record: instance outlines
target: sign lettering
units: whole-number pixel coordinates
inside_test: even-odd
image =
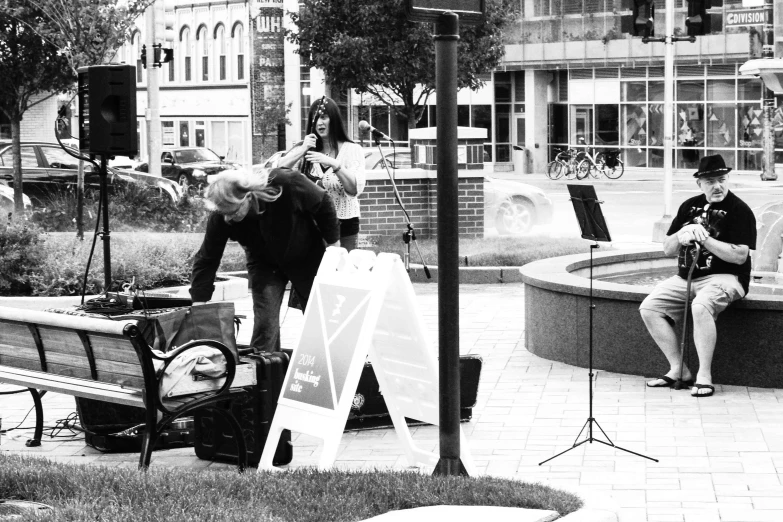
[[[728,27],[762,25],[766,22],[766,13],[764,9],[744,9],[742,10],[734,10],[726,12],[726,26]]]

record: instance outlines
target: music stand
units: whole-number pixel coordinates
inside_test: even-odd
[[[569,184],[567,186],[577,219],[582,233],[581,237],[595,242],[590,248],[589,334],[589,416],[576,438],[573,446],[539,463],[541,465],[583,444],[596,442],[657,462],[658,460],[618,446],[614,444],[593,416],[593,311],[595,307],[593,303],[593,250],[599,248],[598,241],[610,242],[611,238],[594,187],[590,185],[579,185]],[[597,426],[607,441],[593,437],[593,425]],[[579,439],[585,431],[587,429],[586,438],[580,442]]]

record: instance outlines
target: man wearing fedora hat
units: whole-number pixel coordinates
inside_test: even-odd
[[[658,284],[640,306],[640,312],[647,329],[669,362],[669,372],[647,383],[647,387],[673,387],[678,379],[692,387],[691,394],[696,397],[708,397],[714,394],[711,366],[716,342],[715,318],[732,302],[746,296],[750,280],[751,262],[749,252],[756,248],[756,219],[750,207],[727,188],[730,169],[726,166],[723,157],[717,154],[703,157],[694,176],[702,194],[688,199],[680,206],[663,243],[664,252],[668,255],[678,254],[678,274]],[[695,379],[689,368],[683,364],[682,353],[674,327],[675,322],[683,319],[686,306],[686,291],[689,274],[691,272],[693,330],[695,347],[699,358],[699,369]]]

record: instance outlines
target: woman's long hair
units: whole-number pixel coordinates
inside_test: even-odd
[[[277,200],[282,193],[282,187],[273,183],[274,177],[268,170],[258,166],[253,166],[252,176],[240,171],[227,171],[217,175],[211,184],[207,187],[206,198],[214,207],[219,214],[233,214],[248,199],[253,195],[258,199],[268,203]]]
[[[339,142],[349,142],[354,143],[348,137],[345,128],[338,106],[334,100],[328,97],[324,96],[312,103],[308,115],[308,121],[305,135],[316,134],[316,146],[314,150],[318,152],[322,152],[324,148],[323,140],[315,131],[318,119],[322,113],[326,113],[329,117],[329,131],[328,136],[332,150],[337,151]],[[302,171],[306,175],[310,173],[311,165],[309,162],[303,162]]]

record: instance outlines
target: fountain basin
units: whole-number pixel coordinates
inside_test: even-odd
[[[636,375],[657,376],[669,370],[666,360],[647,332],[638,311],[639,304],[652,291],[652,286],[624,284],[599,279],[629,272],[661,271],[670,268],[672,274],[676,273],[676,259],[665,256],[661,250],[638,250],[601,252],[599,248],[593,255],[593,368]],[[580,254],[543,260],[528,264],[520,269],[525,287],[525,344],[530,352],[543,358],[587,368],[589,360],[590,320],[589,296],[590,292],[590,254]],[[713,380],[718,384],[758,387],[783,388],[783,350],[779,339],[783,328],[783,290],[776,285],[774,278],[767,278],[760,284],[752,284],[748,296],[732,305],[719,316],[717,323],[718,339],[713,362]],[[698,369],[698,360],[691,337],[689,344],[690,369]]]

